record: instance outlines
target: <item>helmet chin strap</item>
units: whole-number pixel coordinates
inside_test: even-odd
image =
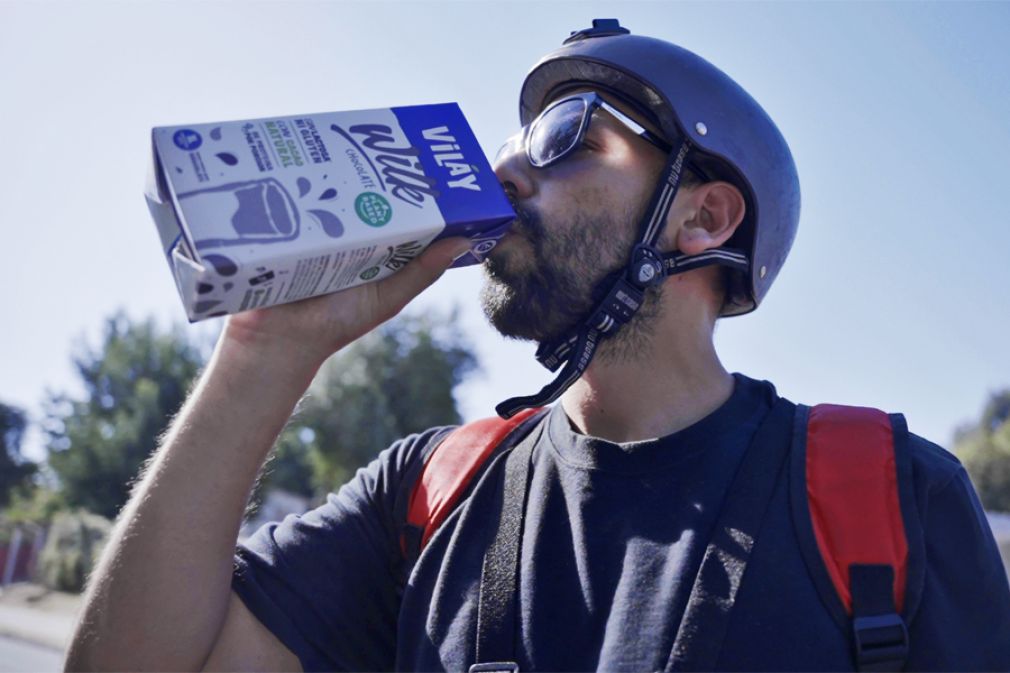
[[[612,336],[635,315],[643,303],[646,289],[663,283],[666,277],[695,269],[717,264],[743,271],[748,271],[749,262],[744,252],[727,248],[716,248],[694,255],[687,255],[677,252],[663,253],[655,247],[680,184],[685,160],[691,148],[685,138],[668,155],[662,178],[652,196],[647,214],[639,225],[639,236],[625,268],[603,280],[601,285],[608,288],[604,298],[590,313],[588,318],[557,340],[540,343],[536,355],[537,360],[552,372],[562,369],[556,378],[535,395],[510,398],[495,407],[500,417],[508,419],[524,409],[542,406],[552,403],[586,371],[601,341]]]

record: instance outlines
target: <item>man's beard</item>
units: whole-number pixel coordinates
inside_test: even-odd
[[[497,252],[485,262],[485,281],[481,291],[481,303],[489,322],[506,337],[539,342],[553,342],[580,325],[603,298],[612,282],[601,282],[609,276],[612,280],[624,268],[636,233],[631,225],[639,221],[635,213],[627,213],[623,218],[593,217],[582,211],[569,223],[553,223],[549,232],[536,211],[513,204],[519,217],[511,230],[522,239],[509,248]],[[660,287],[648,290],[642,307],[629,324],[624,326],[616,336],[603,342],[599,354],[606,359],[633,357],[650,333],[649,325],[659,312]]]

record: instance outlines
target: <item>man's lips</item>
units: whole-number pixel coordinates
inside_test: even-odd
[[[497,243],[494,249],[489,253],[488,257],[495,256],[497,252],[511,247],[524,240],[530,244],[530,239],[524,230],[525,225],[518,216],[506,230],[504,234]]]
[[[510,229],[499,239],[496,245],[488,255],[494,255],[500,249],[513,245],[515,241],[524,238],[522,234]]]
[[[536,221],[535,219],[530,217],[531,213],[525,208],[517,202],[510,200],[510,204],[515,212],[515,217],[506,230],[506,232],[499,242],[499,246],[503,244],[513,245],[518,241],[525,241],[527,245],[532,246],[537,238],[535,235],[536,230],[535,227],[530,225],[531,220]]]
[[[522,229],[526,226],[521,219],[517,217],[510,225],[506,231],[506,236],[517,235],[525,235]]]
[[[499,241],[499,244],[505,241],[524,234],[519,229],[524,226],[521,217],[518,216],[510,222]]]
[[[514,203],[511,204],[516,215],[515,219],[511,223],[508,229],[508,233],[518,233],[529,239],[529,234],[530,228],[528,223],[530,218],[522,207]]]

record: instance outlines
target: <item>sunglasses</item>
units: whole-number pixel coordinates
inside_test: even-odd
[[[528,161],[536,168],[545,168],[560,161],[578,149],[585,137],[594,112],[599,109],[604,110],[638,136],[668,154],[672,148],[669,144],[611,105],[595,92],[586,92],[561,99],[553,103],[541,112],[534,121],[523,128],[520,142],[524,145]],[[510,141],[499,150],[495,159],[496,163],[515,141]],[[694,166],[687,166],[703,179],[704,175]]]

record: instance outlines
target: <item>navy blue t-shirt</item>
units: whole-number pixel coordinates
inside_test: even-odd
[[[560,405],[549,411],[534,449],[531,484],[520,549],[518,663],[521,670],[580,671],[656,671],[665,667],[698,569],[726,493],[746,448],[778,397],[772,385],[735,374],[735,393],[718,410],[686,429],[656,440],[619,444],[576,433]],[[503,480],[504,454],[493,459],[467,497],[435,534],[411,569],[398,549],[401,525],[395,506],[412,485],[403,479],[445,431],[437,428],[396,442],[316,510],[266,525],[237,549],[233,588],[253,614],[298,657],[304,670],[466,670],[474,661],[478,597],[483,555],[495,533]],[[990,529],[965,472],[953,455],[913,435],[911,451],[916,501],[925,544],[925,574],[920,603],[909,624],[911,650],[907,670],[1010,670],[1010,588]],[[850,638],[825,609],[801,555],[790,512],[788,479],[777,483],[733,609],[717,667],[722,670],[853,670]]]

